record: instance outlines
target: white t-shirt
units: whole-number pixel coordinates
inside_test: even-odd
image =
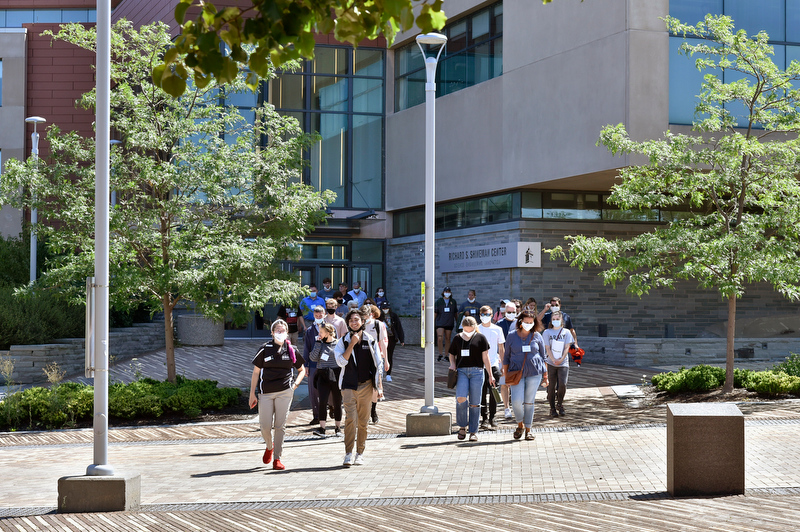
[[[542,335],[543,337],[544,344],[550,348],[552,353],[553,342],[558,341],[563,342],[563,346],[567,347],[574,342],[571,332],[567,329],[562,327],[557,330],[551,328],[544,331]],[[559,366],[562,367],[569,367],[569,361],[570,357],[568,352]],[[560,358],[561,354],[553,352],[553,358]],[[546,361],[548,365],[555,366],[548,357]]]
[[[501,363],[498,350],[498,346],[505,343],[505,336],[502,329],[498,325],[490,323],[487,327],[482,322],[478,327],[478,331],[486,337],[490,345],[490,348],[488,352],[489,360],[491,365],[499,368]]]

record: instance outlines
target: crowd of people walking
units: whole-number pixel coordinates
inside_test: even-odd
[[[249,402],[252,409],[258,406],[260,427],[266,446],[262,461],[279,471],[285,468],[281,460],[286,423],[294,391],[306,377],[315,435],[326,438],[328,417],[334,422],[333,436],[343,436],[345,448],[344,466],[363,465],[368,426],[379,422],[377,406],[384,396],[383,382],[392,382],[393,353],[397,344],[405,345],[403,326],[383,288],[378,288],[371,299],[355,281],[351,290],[342,282],[336,292],[327,277],[321,290],[309,285],[310,293],[294,308],[281,307],[271,328],[272,339],[261,346],[254,358]],[[554,296],[539,312],[534,297],[526,301],[505,299],[494,309],[478,302],[476,290],[468,290],[466,303],[458,304],[448,286],[433,306],[439,361],[444,360],[457,377],[455,384],[457,440],[478,441],[478,430],[496,430],[498,407],[502,401],[504,418],[516,422],[513,439],[533,440],[532,426],[536,393],[541,385],[546,388],[551,417],[566,416],[563,403],[567,388],[570,363],[570,350],[578,350],[577,337],[571,318],[561,307],[561,300]],[[299,330],[303,332],[303,353],[295,347]]]

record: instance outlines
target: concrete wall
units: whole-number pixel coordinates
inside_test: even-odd
[[[601,0],[586,2],[567,0],[546,5],[536,2],[504,2],[503,76],[436,99],[436,128],[437,202],[495,191],[525,187],[597,190],[606,190],[612,181],[615,169],[628,163],[626,158],[612,158],[605,148],[595,146],[602,126],[624,122],[636,138],[660,136],[668,126],[668,36],[659,17],[668,13],[667,0]],[[387,148],[386,183],[387,211],[421,205],[424,201],[424,104],[387,116],[386,130]],[[449,4],[445,5],[449,18],[460,14]]]
[[[27,31],[23,28],[0,28],[0,57],[2,61],[3,76],[2,91],[2,106],[0,106],[0,122],[3,126],[0,130],[0,156],[3,166],[9,158],[20,159],[24,157],[26,144],[25,131],[25,100],[27,45]],[[19,236],[22,230],[22,212],[5,205],[0,207],[0,237]]]
[[[678,283],[675,290],[661,289],[639,298],[625,293],[625,283],[615,287],[603,285],[597,268],[581,271],[561,261],[553,261],[543,252],[541,268],[518,268],[442,274],[437,269],[434,291],[438,294],[446,284],[450,286],[457,301],[464,302],[468,289],[476,289],[478,302],[496,307],[501,299],[515,297],[524,300],[533,296],[541,305],[554,296],[561,297],[564,310],[571,315],[579,338],[599,336],[599,325],[605,325],[608,337],[641,338],[719,336],[727,319],[727,304],[716,291],[700,289],[695,282],[685,281]],[[570,234],[631,236],[645,229],[645,225],[566,222],[541,222],[527,221],[501,224],[437,234],[437,249],[468,247],[516,241],[539,241],[545,250],[564,243],[564,236]],[[392,238],[387,245],[387,292],[398,314],[419,316],[420,304],[419,286],[424,279],[423,237]],[[746,295],[738,303],[737,319],[776,316],[796,316],[800,307],[781,296],[768,285],[760,284],[748,287]],[[781,335],[785,330],[772,332]]]
[[[34,384],[47,382],[43,369],[49,363],[56,362],[67,375],[83,374],[85,367],[85,357],[84,338],[59,340],[58,343],[38,345],[12,345],[8,353],[15,364],[12,380],[14,384]],[[165,344],[163,323],[148,323],[146,324],[137,324],[130,328],[112,329],[109,334],[109,357],[126,358],[164,348]]]

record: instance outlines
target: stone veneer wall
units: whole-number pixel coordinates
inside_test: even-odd
[[[519,268],[443,274],[436,272],[435,289],[438,295],[446,284],[450,286],[457,301],[463,302],[469,289],[476,288],[478,301],[496,308],[501,299],[516,296],[523,300],[533,296],[541,306],[553,296],[561,296],[563,309],[571,315],[578,337],[599,337],[599,325],[605,325],[607,337],[626,338],[660,338],[664,337],[689,338],[703,336],[708,326],[718,326],[727,320],[727,304],[715,290],[700,289],[694,281],[679,281],[674,289],[657,289],[640,298],[625,293],[626,282],[613,287],[604,285],[599,276],[600,268],[581,270],[571,267],[562,260],[552,261],[549,254],[543,252],[541,268]],[[564,236],[568,234],[630,236],[644,230],[648,225],[574,222],[542,222],[524,221],[437,233],[437,243],[467,247],[519,241],[541,241],[543,250],[565,244]],[[400,315],[419,315],[420,301],[420,284],[424,279],[423,236],[392,239],[387,244],[386,288],[394,309]],[[738,301],[737,319],[763,316],[796,314],[800,308],[798,304],[785,299],[767,284],[749,285],[746,295]]]
[[[42,369],[51,362],[56,362],[67,375],[83,374],[85,367],[85,351],[83,338],[57,340],[58,343],[38,345],[11,345],[8,353],[15,364],[12,380],[15,384],[31,384],[47,382]],[[111,329],[109,333],[109,357],[125,358],[165,348],[164,323],[155,323],[137,324],[129,328]]]

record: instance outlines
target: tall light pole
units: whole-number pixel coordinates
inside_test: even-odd
[[[35,231],[35,227],[38,221],[38,211],[36,207],[31,208],[31,226],[30,249],[30,282],[32,283],[36,280],[37,262],[37,236]],[[34,130],[31,136],[32,148],[31,150],[37,172],[38,174],[39,134],[37,130],[37,125],[46,122],[44,118],[36,116],[25,118],[25,122],[33,124]],[[35,205],[35,195],[33,201]]]
[[[415,39],[425,60],[426,74],[426,139],[425,172],[425,305],[424,313],[425,335],[425,404],[419,411],[423,413],[438,414],[438,409],[434,404],[434,354],[435,334],[433,312],[435,298],[434,287],[435,265],[435,153],[435,76],[439,58],[447,41],[447,36],[437,33],[419,34]]]

